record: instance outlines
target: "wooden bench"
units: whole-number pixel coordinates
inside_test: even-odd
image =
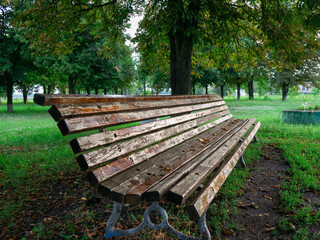
[[[255,123],[255,119],[240,120],[233,118],[223,99],[214,95],[162,96],[121,96],[49,95],[37,94],[33,97],[35,103],[46,106],[52,105],[49,111],[54,120],[58,122],[58,127],[63,135],[87,132],[88,135],[75,138],[70,144],[81,169],[88,172],[87,178],[92,186],[97,186],[98,192],[114,201],[114,209],[107,223],[106,238],[118,235],[128,235],[136,233],[146,226],[152,229],[160,229],[165,228],[178,237],[184,239],[198,239],[179,232],[169,225],[166,212],[159,206],[158,202],[163,199],[176,204],[185,204],[191,220],[198,220],[201,235],[201,239],[210,239],[210,234],[207,228],[205,218],[206,212],[211,202],[238,161],[253,138],[256,140],[256,132],[260,126],[260,122]],[[144,219],[140,226],[129,230],[121,230],[114,227],[124,203],[138,204],[145,200],[152,203],[144,213]],[[149,217],[150,211],[157,211],[161,214],[163,219],[161,224],[153,224]],[[154,119],[155,121],[139,123],[149,119]]]

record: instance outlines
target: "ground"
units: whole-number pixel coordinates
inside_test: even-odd
[[[73,238],[86,238],[83,234],[87,235],[90,239],[101,239],[104,233],[106,221],[110,215],[112,210],[112,202],[103,198],[97,194],[86,184],[81,184],[81,172],[76,172],[71,175],[62,173],[55,182],[43,182],[38,184],[36,192],[29,192],[27,185],[24,190],[28,193],[28,198],[24,202],[24,210],[15,217],[15,222],[14,226],[9,226],[2,222],[0,239],[49,239],[59,237],[68,239]],[[279,208],[279,190],[287,170],[288,166],[279,149],[274,146],[265,146],[262,151],[259,160],[251,164],[250,168],[251,170],[244,188],[243,195],[237,199],[238,214],[230,216],[229,220],[234,222],[238,226],[238,230],[225,230],[223,234],[223,238],[228,239],[271,239],[275,238],[274,230],[277,225],[282,212]],[[134,227],[139,224],[139,220],[137,216],[141,216],[146,205],[138,206],[125,206],[118,227]],[[1,198],[15,200],[16,189],[12,188],[5,191],[1,191]],[[150,235],[160,239],[166,239],[173,238],[166,234],[154,231]],[[292,239],[292,231],[285,234],[277,235],[277,239]],[[320,197],[318,194],[312,195],[309,192],[310,198],[316,198]],[[320,228],[320,223],[312,229],[316,232],[318,227]],[[140,235],[135,235],[132,239],[140,239]],[[219,204],[219,197],[215,202]]]

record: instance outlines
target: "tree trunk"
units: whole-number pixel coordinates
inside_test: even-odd
[[[124,91],[123,87],[122,89],[121,87],[121,91],[120,95],[123,95]]]
[[[220,86],[220,92],[221,98],[224,98],[224,86]]]
[[[248,86],[249,100],[253,100],[254,98],[254,94],[253,83],[253,79],[251,76],[249,83],[248,81]]]
[[[172,19],[176,19],[173,24],[173,27],[169,30],[168,34],[170,45],[170,75],[171,95],[183,95],[190,94],[191,79],[193,43],[196,31],[198,27],[198,22],[200,6],[197,1],[191,1],[189,5],[185,10],[183,1],[179,0],[169,0],[168,5],[169,11],[173,13]],[[185,15],[185,11],[187,11],[190,17],[186,18],[182,17]]]
[[[287,96],[289,89],[289,84],[288,84],[285,82],[283,82],[282,85],[282,101],[286,101]]]
[[[196,92],[196,87],[194,82],[192,85],[192,89],[194,96]]]
[[[75,94],[74,86],[74,82],[73,77],[72,78],[69,74],[68,82],[69,94]]]
[[[181,33],[181,31],[177,31],[174,33],[169,33],[170,45],[170,68],[171,66],[170,73],[170,80],[172,95],[181,95],[190,94],[191,71],[192,65],[191,60],[193,45],[192,40],[192,36],[184,38],[184,33]]]
[[[47,89],[47,93],[50,94],[51,94],[52,90],[52,86],[50,84]]]
[[[116,96],[118,93],[118,88],[115,87],[114,90]]]
[[[45,85],[44,84],[43,89],[44,94],[47,94],[47,90]]]
[[[146,84],[146,79],[144,79],[143,84],[143,95],[147,95]]]
[[[87,95],[90,95],[90,88],[88,87],[86,87],[86,91]]]
[[[107,88],[104,88],[103,92],[105,96],[106,94],[107,96]]]
[[[8,76],[9,80],[8,78],[7,87],[7,112],[9,113],[13,113],[13,82],[11,76]]]
[[[98,90],[99,89],[95,88],[95,95],[98,95]]]
[[[23,100],[24,104],[27,104],[27,95],[28,93],[24,87],[22,90],[23,96]]]
[[[240,93],[241,87],[240,89],[241,85],[238,81],[237,83],[237,99],[239,102],[240,98]]]
[[[208,92],[208,85],[206,85],[205,88],[205,93],[207,96]]]

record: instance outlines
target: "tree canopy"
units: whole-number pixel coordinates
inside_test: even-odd
[[[170,83],[172,94],[190,94],[191,74],[197,72],[192,69],[192,61],[206,69],[214,67],[224,69],[232,68],[236,70],[248,66],[254,66],[263,58],[268,59],[269,66],[278,70],[287,69],[292,69],[313,57],[315,49],[319,49],[319,41],[318,32],[320,28],[318,21],[320,17],[319,2],[315,0],[302,1],[232,0],[192,0],[188,1],[178,0],[132,0],[128,1],[118,0],[97,0],[87,1],[83,0],[69,1],[58,0],[54,1],[38,0],[39,1],[12,0],[8,2],[17,13],[15,24],[23,34],[25,38],[31,41],[31,45],[37,52],[46,53],[70,54],[82,44],[76,36],[87,31],[95,38],[101,38],[107,34],[109,40],[106,49],[113,49],[117,43],[125,41],[125,37],[122,33],[128,24],[129,18],[135,14],[143,13],[144,17],[140,24],[139,33],[135,40],[139,43],[139,50],[146,68],[152,69],[156,73],[160,71],[164,76],[170,73]]]

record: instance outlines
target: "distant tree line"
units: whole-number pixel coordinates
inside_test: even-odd
[[[164,90],[170,90],[172,94],[194,94],[199,87],[204,88],[204,93],[208,93],[209,87],[214,85],[219,88],[221,97],[225,96],[225,89],[231,86],[237,89],[237,98],[240,99],[240,89],[246,88],[250,99],[254,98],[254,86],[269,86],[281,90],[284,101],[291,87],[311,82],[315,86],[319,86],[319,36],[320,23],[319,3],[315,1],[227,1],[180,1],[167,0],[157,1],[61,1],[0,1],[0,93],[5,91],[7,98],[8,112],[12,112],[12,95],[14,87],[22,91],[26,103],[28,94],[33,91],[34,86],[42,86],[45,93],[53,93],[56,89],[61,93],[102,94],[158,94]],[[129,38],[123,33],[131,16],[144,11],[137,37],[133,40],[139,44],[136,50],[140,55],[139,60],[133,60],[132,55],[133,50],[124,43]]]

